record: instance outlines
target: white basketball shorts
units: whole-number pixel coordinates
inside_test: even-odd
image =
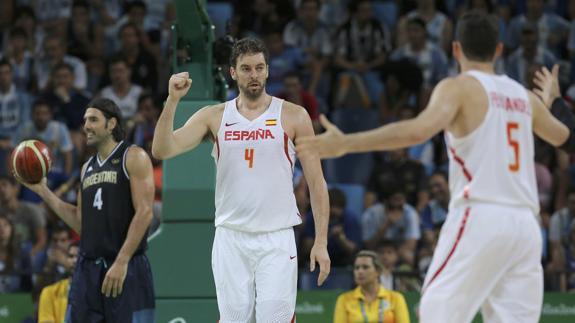
[[[219,323],[243,323],[254,322],[261,323],[289,323],[295,321],[295,308],[297,288],[297,253],[293,228],[285,229],[273,232],[259,233],[253,233],[237,231],[219,226],[216,229],[212,253],[212,267],[216,288],[217,300],[220,316]]]
[[[541,231],[536,217],[530,209],[510,206],[474,203],[467,206],[451,210],[442,229],[432,262],[425,278],[419,312],[422,323],[452,322],[463,323],[470,322],[481,308],[484,322],[527,323],[539,322],[543,298],[543,274],[540,262],[542,246]]]

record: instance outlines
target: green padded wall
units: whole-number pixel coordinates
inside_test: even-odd
[[[211,251],[214,234],[214,202],[215,164],[211,154],[213,143],[205,142],[194,150],[172,159],[164,161],[162,225],[158,234],[150,241],[148,254],[153,269],[157,304],[157,322],[189,323],[194,322],[214,322],[218,319],[214,285],[211,269]],[[184,101],[178,104],[174,127],[180,127],[195,112],[203,106],[218,103],[214,101]]]

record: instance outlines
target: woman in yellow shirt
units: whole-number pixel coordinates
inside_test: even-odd
[[[404,298],[402,294],[386,289],[380,284],[379,280],[383,267],[378,255],[372,251],[363,250],[357,254],[354,263],[354,280],[358,287],[351,291],[344,293],[338,297],[336,304],[333,323],[409,323],[410,321],[407,306]]]

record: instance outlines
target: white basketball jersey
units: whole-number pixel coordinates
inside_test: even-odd
[[[450,160],[449,169],[449,179],[452,198],[450,207],[456,207],[466,202],[483,202],[528,207],[538,214],[539,208],[534,163],[534,140],[532,130],[532,111],[526,89],[520,84],[504,75],[492,75],[476,71],[466,72],[479,81],[487,93],[489,105],[484,119],[477,129],[462,138],[456,138],[447,131],[445,137]]]
[[[226,102],[223,115],[212,153],[217,167],[215,198],[216,210],[215,225],[247,232],[269,232],[291,227],[301,223],[293,190],[292,178],[295,159],[294,144],[282,128],[281,115],[283,100],[273,97],[271,103],[263,114],[251,121],[242,116],[237,110],[236,99]]]

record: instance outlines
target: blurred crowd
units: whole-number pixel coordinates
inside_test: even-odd
[[[56,218],[33,193],[18,184],[9,174],[7,162],[12,148],[23,139],[39,139],[48,144],[53,155],[53,167],[48,176],[48,185],[69,202],[75,202],[80,167],[92,151],[86,148],[82,128],[85,106],[93,97],[106,97],[115,100],[127,122],[128,140],[150,151],[156,121],[166,94],[172,52],[170,27],[176,17],[174,0],[91,0],[13,0],[0,2],[0,293],[29,291],[38,296],[41,288],[62,278],[70,272],[69,247],[79,237]],[[216,37],[224,41],[249,36],[262,37],[270,52],[267,92],[303,106],[311,116],[316,132],[321,132],[318,115],[324,113],[345,132],[359,131],[417,115],[426,105],[433,87],[442,79],[459,72],[450,50],[458,17],[467,9],[482,10],[499,16],[501,40],[506,50],[496,63],[497,70],[533,89],[533,71],[559,63],[562,94],[567,102],[575,101],[575,1],[571,0],[265,0],[233,1],[207,1],[206,9],[216,27]],[[355,254],[364,248],[378,253],[383,267],[380,279],[385,288],[403,291],[419,290],[448,210],[447,158],[442,135],[417,146],[384,153],[358,154],[323,163],[330,190],[329,250],[334,268],[325,288],[349,288],[354,284],[351,272]],[[546,290],[563,291],[575,289],[575,189],[569,188],[575,177],[574,158],[536,139],[536,170],[541,210],[541,231],[545,245],[541,257],[546,273]],[[304,223],[296,228],[300,266],[305,267],[315,234],[308,190],[300,171],[296,168],[293,187]],[[157,224],[161,211],[161,163],[153,159],[157,194],[155,212]],[[300,289],[314,289],[314,275],[301,270]],[[229,98],[238,95],[228,74]],[[224,75],[230,67],[222,62]]]

